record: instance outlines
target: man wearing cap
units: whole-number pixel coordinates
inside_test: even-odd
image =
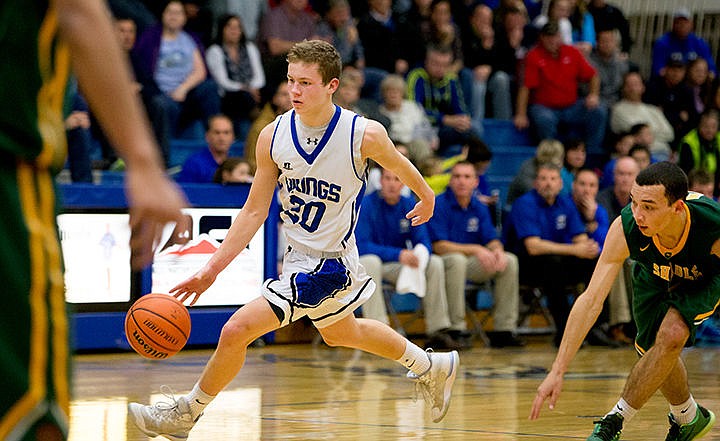
[[[585,141],[590,162],[602,159],[605,152],[602,145],[607,118],[607,108],[602,105],[599,98],[600,86],[600,79],[596,71],[588,62],[578,49],[562,43],[557,22],[551,21],[542,27],[537,45],[528,52],[526,59],[524,81],[518,92],[516,111],[514,122],[518,129],[524,129],[532,124],[538,139],[558,139],[579,136]],[[579,99],[577,91],[579,83],[589,83],[589,92],[585,98]],[[562,124],[568,128],[569,133],[558,133],[558,127]]]
[[[692,17],[689,10],[685,8],[679,8],[673,14],[672,29],[657,39],[653,47],[652,64],[652,76],[662,76],[662,71],[667,65],[668,61],[672,60],[677,63],[681,62],[686,63],[698,58],[704,58],[708,63],[708,67],[713,77],[717,74],[716,66],[712,56],[710,48],[707,42],[693,32],[693,24]]]

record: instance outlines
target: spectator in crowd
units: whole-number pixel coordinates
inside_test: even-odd
[[[586,159],[587,157],[585,143],[579,139],[570,139],[564,143],[564,157],[563,166],[561,170],[561,175],[563,183],[562,193],[570,194],[573,190],[573,183],[575,182],[577,173],[585,167]]]
[[[431,45],[436,46],[447,47],[451,49],[453,57],[453,61],[451,71],[457,74],[463,66],[463,58],[464,54],[462,44],[462,39],[460,29],[453,19],[451,12],[451,4],[450,0],[432,0],[430,4],[429,13],[429,30],[428,34],[424,35],[426,48]]]
[[[600,181],[600,190],[604,189],[612,185],[614,181],[613,175],[615,164],[618,158],[629,155],[629,152],[635,143],[635,136],[629,132],[624,132],[614,136],[614,148],[609,161],[605,165],[603,169]]]
[[[634,137],[634,141],[633,145],[641,145],[647,147],[649,150],[649,146],[653,145],[655,141],[654,134],[649,124],[643,122],[632,125],[628,133]]]
[[[365,60],[364,49],[361,42],[358,31],[350,12],[350,6],[347,0],[328,0],[328,8],[324,14],[324,19],[318,24],[318,35],[330,43],[337,49],[340,54],[343,66],[353,66],[362,70],[365,66]]]
[[[404,15],[405,19],[408,24],[408,36],[414,41],[416,46],[408,56],[409,68],[410,69],[420,66],[423,62],[427,46],[432,39],[433,27],[431,17],[433,0],[409,0],[410,6]],[[466,19],[456,14],[456,8],[462,7],[459,1],[451,0],[451,12],[453,21],[459,19],[456,24],[462,32],[467,23]],[[392,1],[396,5],[402,2],[402,1]]]
[[[645,91],[643,80],[639,72],[629,72],[623,77],[622,90],[622,99],[612,106],[610,121],[610,128],[613,133],[618,134],[629,131],[637,124],[642,123],[647,124],[652,134],[654,142],[648,146],[656,160],[667,160],[671,154],[671,144],[675,135],[672,127],[660,108],[656,106],[643,102],[642,98]]]
[[[504,58],[499,52],[501,48],[496,43],[492,9],[478,2],[470,11],[470,23],[462,43],[464,63],[465,68],[460,72],[461,79],[468,77],[471,87],[464,86],[475,127],[482,127],[482,121],[486,115],[486,100],[490,102],[491,116],[496,119],[510,120],[512,115],[511,78],[509,74],[501,69],[498,62]]]
[[[166,103],[151,77],[145,77],[133,52],[138,33],[138,27],[133,19],[126,16],[116,16],[114,25],[121,47],[130,60],[133,71],[133,88],[139,93],[146,111],[166,167],[169,165],[171,129],[170,122],[166,113]],[[91,131],[94,138],[99,142],[102,152],[102,163],[100,168],[106,169],[112,166],[118,159],[113,148],[102,131],[98,130],[99,124],[93,124],[94,117],[91,112]],[[125,166],[122,161],[115,166]]]
[[[228,157],[219,165],[213,177],[213,182],[225,185],[230,184],[248,184],[253,181],[253,177],[249,163],[244,158],[236,157]]]
[[[282,0],[279,6],[270,9],[262,18],[257,39],[263,60],[266,77],[271,84],[276,84],[285,80],[286,55],[293,45],[306,39],[310,40],[319,38],[316,17],[307,10],[308,0]]]
[[[584,5],[578,6],[575,0],[551,0],[548,7],[547,15],[541,15],[536,18],[533,23],[536,28],[540,29],[549,22],[553,21],[557,22],[561,39],[564,44],[574,46],[585,55],[589,54],[596,41],[593,19],[591,15],[585,10]]]
[[[216,84],[208,78],[204,60],[203,47],[199,40],[183,30],[186,18],[182,3],[177,0],[171,0],[163,10],[161,24],[150,28],[141,35],[133,50],[138,79],[142,84],[142,92],[146,99],[160,104],[164,109],[163,113],[167,119],[168,132],[172,137],[179,133],[178,128],[197,119],[207,122],[208,118],[220,111],[220,102]]]
[[[593,15],[587,9],[585,0],[570,0],[570,13],[569,18],[571,25],[572,44],[578,48],[583,54],[588,55],[596,43],[596,32]]]
[[[646,145],[642,144],[634,144],[628,153],[630,157],[631,157],[637,162],[639,167],[641,171],[648,167],[652,162],[652,158],[649,149]]]
[[[704,169],[692,169],[688,174],[689,190],[697,192],[715,200],[717,199],[714,194],[717,187],[713,175]]]
[[[679,145],[678,156],[678,164],[688,175],[692,169],[701,169],[707,171],[713,178],[716,189],[720,178],[720,114],[716,109],[711,109],[701,114],[698,126],[682,138]],[[717,188],[714,192],[714,196],[718,197]]]
[[[585,225],[585,230],[589,238],[597,242],[602,249],[610,223],[608,214],[604,207],[598,204],[596,198],[599,191],[599,178],[593,169],[585,168],[580,168],[574,176],[575,178],[571,185],[571,196]]]
[[[207,0],[182,0],[186,17],[186,23],[183,29],[187,32],[193,34],[199,38],[204,48],[212,44],[213,34],[214,18],[212,10],[207,6]]]
[[[360,97],[362,84],[356,76],[343,73],[337,90],[333,97],[333,102],[343,108],[354,111],[356,113],[379,122],[384,126],[386,130],[390,128],[391,120],[379,111],[379,105],[376,101],[368,99],[364,99]]]
[[[583,168],[578,171],[572,184],[572,198],[585,225],[588,237],[597,242],[602,250],[610,224],[609,216],[605,208],[598,204],[596,200],[599,189],[599,178],[595,171],[587,168]],[[611,293],[608,297],[607,306],[596,323],[594,328],[588,336],[588,343],[592,345],[609,346],[615,347],[632,343],[623,332],[623,326],[632,320],[629,313],[629,303],[626,289],[614,285]]]
[[[506,205],[509,208],[515,200],[533,188],[537,173],[540,164],[547,163],[554,163],[558,168],[562,167],[564,159],[564,148],[562,143],[553,139],[548,139],[540,142],[536,150],[534,157],[526,159],[520,166],[516,174],[510,184],[508,190]]]
[[[476,137],[469,137],[460,154],[444,159],[435,156],[427,158],[418,164],[418,168],[428,184],[433,190],[436,195],[443,193],[446,189],[451,177],[451,169],[457,163],[464,160],[470,162],[475,166],[479,181],[476,195],[480,201],[488,205],[495,205],[498,201],[498,195],[492,195],[487,181],[486,172],[490,165],[492,157],[492,153],[487,145],[480,139]]]
[[[620,99],[622,86],[624,77],[630,69],[630,64],[627,58],[620,55],[618,48],[618,40],[615,30],[602,30],[597,33],[597,43],[594,49],[589,56],[590,61],[598,72],[600,79],[600,98],[601,102],[605,107],[610,108]]]
[[[558,135],[567,138],[571,133],[559,133],[559,125],[569,126],[570,130],[585,140],[589,157],[594,159],[606,155],[602,145],[607,117],[607,110],[599,100],[600,79],[595,70],[578,50],[571,46],[562,43],[557,22],[552,21],[543,26],[537,46],[530,50],[526,58],[524,83],[518,93],[514,122],[518,129],[526,129],[531,123],[539,139],[558,139]],[[583,99],[578,99],[578,84],[585,81],[591,86],[588,95]]]
[[[713,85],[713,79],[710,75],[707,60],[701,58],[697,58],[688,63],[685,79],[685,82],[691,91],[693,99],[694,110],[693,114],[699,116],[711,104],[711,96]],[[696,120],[692,122],[698,122]]]
[[[530,45],[528,36],[525,31],[528,24],[528,18],[527,11],[521,2],[517,2],[507,5],[504,9],[495,11],[495,18],[494,33],[497,50],[496,69],[504,72],[510,76],[511,90],[515,92],[521,82],[520,75],[522,70],[519,63],[523,62]]]
[[[272,87],[268,85],[263,89],[264,94],[270,95],[264,101],[266,102],[257,118],[253,122],[249,130],[244,147],[244,156],[250,165],[253,172],[256,168],[256,160],[255,156],[257,139],[262,129],[268,124],[272,122],[275,118],[291,109],[292,105],[288,87],[286,80]]]
[[[439,154],[444,155],[455,153],[448,147],[464,144],[468,137],[480,133],[482,128],[473,127],[470,114],[466,108],[462,90],[456,75],[451,72],[452,52],[447,48],[443,47],[429,46],[424,67],[413,69],[408,76],[408,98],[417,102],[423,106],[431,122],[438,132],[439,140]]]
[[[461,349],[463,345],[449,334],[452,324],[449,310],[465,307],[464,291],[452,298],[447,295],[445,274],[441,257],[431,253],[432,247],[426,224],[412,227],[405,214],[414,207],[416,201],[410,196],[401,195],[404,186],[396,174],[386,169],[381,169],[380,190],[365,197],[355,233],[361,262],[366,271],[376,282],[376,289],[372,296],[363,306],[363,317],[375,319],[387,324],[389,323],[382,287],[383,279],[395,284],[403,267],[420,268],[424,263],[424,273],[426,280],[425,293],[417,293],[422,299],[428,347],[447,349]]]
[[[473,164],[467,161],[461,161],[453,166],[448,189],[442,194],[436,197],[436,213],[428,224],[434,252],[442,257],[445,270],[447,291],[449,298],[464,297],[466,280],[478,283],[494,280],[493,295],[495,302],[492,314],[493,318],[494,330],[488,334],[492,347],[521,346],[525,344],[515,336],[519,312],[518,305],[519,299],[518,264],[516,256],[505,251],[492,222],[488,208],[474,196],[478,183],[477,173]],[[459,303],[450,306],[451,329],[462,335],[466,329],[465,318],[465,306],[463,301],[462,308]]]
[[[687,71],[685,62],[679,59],[679,55],[675,55],[667,64],[662,71],[660,76],[651,77],[647,84],[643,99],[647,103],[655,105],[661,108],[666,118],[673,128],[676,141],[693,128],[692,123],[696,118],[692,92],[684,80]]]
[[[623,265],[623,269],[613,283],[608,299],[608,303],[610,308],[609,319],[610,328],[609,333],[612,339],[622,343],[630,341],[635,332],[630,306],[632,297],[632,269],[634,262],[627,258]],[[597,196],[598,204],[606,210],[611,221],[620,216],[620,212],[630,201],[630,191],[637,175],[641,169],[636,160],[630,156],[625,156],[617,159],[613,173],[614,184],[600,191]]]
[[[382,81],[381,86],[382,103],[379,107],[379,111],[391,121],[388,131],[390,138],[407,146],[409,150],[409,159],[415,164],[419,164],[427,158],[433,156],[433,152],[438,148],[439,140],[424,110],[419,103],[404,98],[408,87],[400,75],[390,74]]]
[[[260,90],[265,84],[265,77],[259,52],[255,44],[246,38],[240,17],[232,15],[222,15],[217,22],[217,34],[214,44],[208,48],[206,55],[207,66],[218,86],[218,92],[221,98],[221,111],[232,119],[235,132],[240,139],[245,139],[247,129],[256,115],[260,98]]]
[[[245,36],[249,40],[255,42],[258,34],[260,22],[262,18],[270,7],[267,1],[247,0],[210,0],[209,5],[215,17],[219,17],[225,14],[234,15],[240,17]]]
[[[159,15],[153,8],[149,8],[148,2],[141,0],[108,0],[107,3],[113,17],[122,17],[132,21],[135,26],[138,33],[141,33],[158,22],[157,17]]]
[[[69,114],[65,118],[64,124],[67,141],[67,157],[72,183],[80,182],[91,183],[93,179],[92,174],[91,154],[92,142],[92,136],[90,132],[91,120],[89,110],[87,103],[78,90],[77,81],[72,77],[68,84],[69,93],[68,94],[71,105],[71,109]]]
[[[539,286],[548,299],[548,306],[553,317],[556,329],[554,341],[556,347],[560,343],[568,317],[570,306],[567,295],[567,286],[575,286],[579,283],[587,284],[600,251],[599,244],[588,237],[585,226],[571,197],[560,194],[562,187],[560,167],[551,163],[539,164],[534,184],[534,189],[514,201],[508,221],[507,242],[510,250],[517,254],[520,264],[520,280],[533,286]]]
[[[590,0],[588,4],[588,10],[593,16],[596,33],[607,30],[611,30],[619,32],[621,43],[621,56],[626,59],[630,52],[633,42],[630,36],[629,23],[622,11],[614,5],[609,4],[604,0]]]
[[[391,0],[368,0],[369,11],[359,18],[357,26],[359,34],[365,53],[365,65],[366,85],[363,95],[369,97],[377,97],[379,92],[379,84],[387,73],[394,73],[405,76],[410,68],[421,62],[425,49],[418,36],[412,31],[412,24],[405,15],[393,13],[391,6]]]
[[[614,219],[620,215],[620,211],[630,202],[630,191],[635,178],[640,170],[638,163],[630,156],[622,156],[617,159],[613,172],[614,176],[613,181],[613,185],[604,189],[599,192],[597,197],[598,203],[604,207],[608,213],[610,219]]]
[[[177,178],[177,182],[190,183],[210,183],[214,181],[214,177],[219,165],[228,158],[229,151],[234,141],[233,123],[230,118],[224,115],[216,115],[210,118],[206,135],[207,147],[189,156],[182,165],[182,169]]]
[[[672,20],[672,27],[670,31],[664,34],[655,41],[652,51],[652,66],[651,68],[652,76],[664,76],[662,71],[670,60],[678,61],[685,64],[697,58],[703,58],[708,61],[709,69],[713,76],[718,73],[710,51],[710,48],[707,42],[693,32],[693,20],[689,10],[685,8],[679,8],[673,13]]]

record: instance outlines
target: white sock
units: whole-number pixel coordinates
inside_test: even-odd
[[[683,425],[691,423],[695,418],[697,411],[697,404],[694,399],[692,394],[687,401],[681,404],[675,405],[670,404],[670,411],[673,416],[673,418],[678,424]]]
[[[205,408],[215,397],[206,393],[200,388],[199,383],[196,383],[191,392],[186,396],[193,418],[195,418],[203,412]]]
[[[419,376],[426,372],[431,367],[430,359],[427,353],[419,347],[406,339],[406,347],[403,355],[399,359],[395,360],[411,371]]]
[[[637,412],[637,410],[631,407],[624,399],[625,398],[620,398],[620,399],[613,408],[606,416],[613,414],[620,414],[623,418],[624,422],[628,422],[634,417]]]

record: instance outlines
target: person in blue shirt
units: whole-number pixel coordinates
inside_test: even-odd
[[[630,306],[628,293],[624,276],[618,276],[612,287],[606,303],[606,307],[587,337],[588,344],[594,345],[618,347],[633,342],[625,333],[625,325],[631,323]],[[596,198],[599,190],[599,177],[594,170],[587,168],[580,168],[576,173],[575,178],[571,186],[571,196],[585,225],[586,232],[589,238],[597,242],[601,251],[610,226],[609,216],[607,210],[597,202]]]
[[[711,53],[710,47],[706,41],[693,32],[693,21],[689,10],[685,8],[680,8],[673,13],[672,29],[657,39],[653,46],[652,55],[652,65],[651,72],[653,76],[661,76],[664,68],[669,60],[674,59],[687,63],[695,59],[700,58],[707,60],[709,70],[713,75],[717,74],[716,66]]]
[[[218,114],[209,119],[207,132],[205,137],[207,144],[207,148],[201,150],[189,156],[182,165],[182,169],[176,180],[183,183],[210,183],[214,182],[214,176],[218,168],[228,157],[230,149],[234,141],[234,137],[233,122],[228,116]]]
[[[426,225],[411,226],[410,220],[406,218],[406,213],[414,207],[415,201],[409,196],[401,196],[404,185],[396,174],[389,170],[381,168],[380,190],[366,196],[363,201],[355,233],[361,263],[365,270],[376,282],[376,289],[372,296],[362,306],[364,318],[372,318],[388,324],[388,317],[382,290],[382,279],[395,283],[403,265],[416,269],[421,263],[417,245],[424,246],[429,254],[431,249],[431,244]],[[448,299],[445,287],[445,275],[442,261],[438,256],[430,254],[425,272],[426,280],[426,291],[422,299],[426,331],[428,338],[426,346],[435,349],[462,349],[465,343],[450,337],[450,329],[460,329],[459,320],[450,321],[449,306],[454,311],[462,311],[462,323],[464,327],[464,292]]]
[[[600,250],[599,244],[587,235],[585,225],[571,197],[561,193],[562,183],[559,166],[551,163],[542,163],[538,167],[533,189],[514,201],[509,217],[506,240],[509,248],[518,255],[521,271],[520,278],[527,283],[540,287],[548,300],[548,305],[556,326],[555,344],[558,345],[562,337],[570,308],[566,293],[567,286],[588,282]]]
[[[478,176],[472,162],[460,161],[453,166],[447,190],[436,197],[436,207],[435,214],[428,224],[434,252],[442,257],[445,268],[446,290],[451,298],[464,292],[467,279],[477,284],[493,280],[495,285],[493,295],[495,303],[493,314],[494,331],[488,333],[492,347],[519,346],[525,344],[515,336],[519,312],[518,307],[519,301],[518,262],[516,256],[505,251],[492,222],[490,213],[486,205],[479,201],[475,193],[478,183]],[[459,326],[455,329],[464,329],[464,311],[451,309],[451,317],[463,318],[463,327]]]

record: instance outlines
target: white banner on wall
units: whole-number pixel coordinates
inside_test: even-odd
[[[190,219],[191,226],[189,243],[183,244],[173,244],[174,228],[168,227],[164,233],[163,245],[156,254],[152,268],[152,291],[166,293],[178,283],[191,276],[205,265],[227,234],[229,227],[241,209],[199,208],[183,210]],[[240,253],[217,278],[213,284],[199,299],[195,306],[232,306],[245,304],[261,295],[261,286],[263,281],[264,245],[264,226],[261,227],[244,250]]]

